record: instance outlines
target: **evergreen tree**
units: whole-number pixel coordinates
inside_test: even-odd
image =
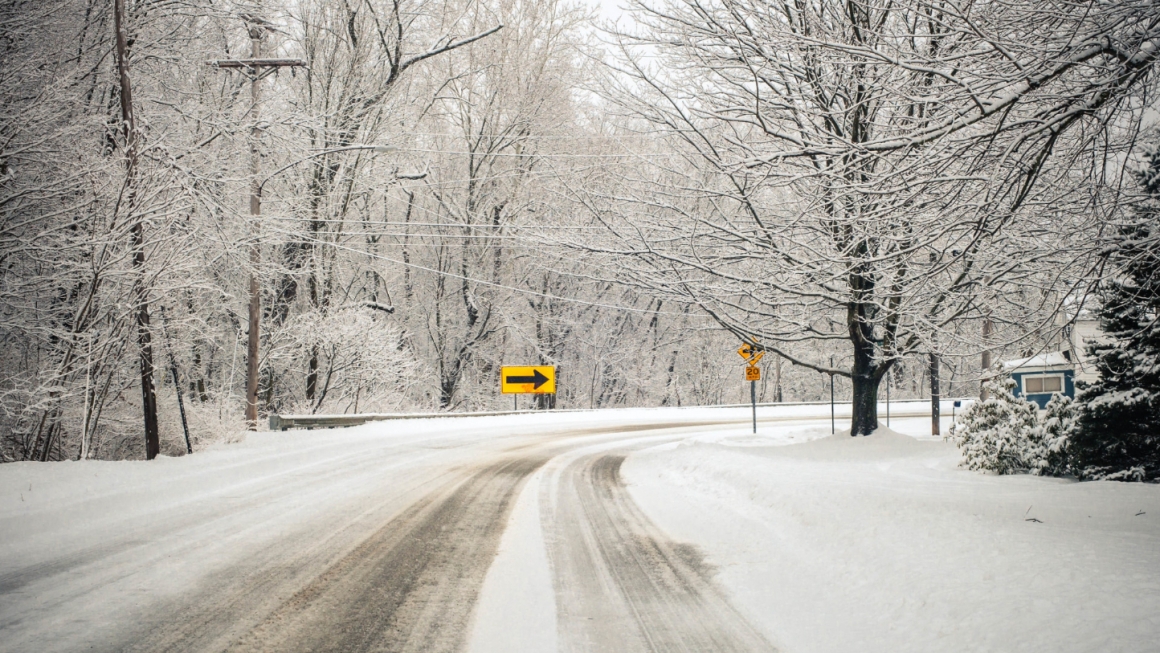
[[[1077,413],[1075,427],[1069,438],[1068,448],[1072,469],[1080,479],[1160,480],[1160,148],[1150,155],[1148,168],[1137,177],[1148,197],[1134,211],[1131,220],[1118,228],[1107,257],[1114,275],[1101,289],[1098,315],[1109,342],[1089,347],[1089,354],[1095,358],[1099,380],[1079,392],[1076,402]]]

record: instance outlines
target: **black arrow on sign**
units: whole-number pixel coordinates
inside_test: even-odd
[[[506,383],[511,384],[515,384],[534,383],[534,389],[538,389],[542,385],[550,380],[547,376],[543,375],[539,370],[535,370],[532,376],[506,376]]]

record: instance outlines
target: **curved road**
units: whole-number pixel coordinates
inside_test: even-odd
[[[726,421],[691,423],[658,422],[538,433],[531,425],[496,438],[485,425],[455,419],[455,433],[434,427],[426,433],[386,438],[367,435],[390,426],[372,425],[346,438],[327,433],[324,444],[308,445],[190,470],[171,460],[172,481],[162,489],[129,480],[22,515],[0,514],[0,651],[453,651],[468,650],[483,586],[520,493],[536,493],[539,525],[556,624],[517,617],[490,629],[555,628],[550,647],[564,651],[771,651],[773,646],[734,609],[713,580],[713,571],[694,547],[667,539],[632,502],[619,476],[621,461],[634,449],[674,440]],[[138,507],[124,515],[127,501]]]

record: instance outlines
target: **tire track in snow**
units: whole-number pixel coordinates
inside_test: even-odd
[[[494,556],[514,498],[526,477],[545,463],[548,457],[535,455],[504,459],[476,470],[430,494],[374,534],[303,589],[228,649],[234,651],[310,650],[314,652],[411,651],[438,652],[460,650],[467,634],[467,626],[480,586]]]
[[[554,566],[561,649],[567,651],[663,652],[672,651],[757,652],[776,649],[734,609],[712,579],[713,570],[694,546],[669,541],[632,501],[619,475],[624,456],[604,453],[580,458],[562,469],[544,519],[548,532],[549,556]]]

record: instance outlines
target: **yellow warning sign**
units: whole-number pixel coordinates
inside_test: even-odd
[[[742,358],[746,360],[747,365],[756,365],[763,357],[765,352],[757,350],[756,348],[748,343],[743,343],[737,351],[737,352]]]
[[[501,393],[506,394],[556,394],[556,370],[554,366],[502,366],[501,371]]]
[[[745,371],[745,377],[746,381],[759,381],[761,378],[761,368],[751,365],[747,365]]]

